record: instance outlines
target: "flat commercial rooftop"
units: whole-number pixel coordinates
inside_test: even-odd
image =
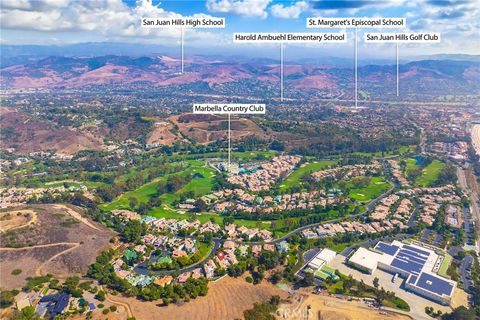
[[[374,252],[363,247],[361,247],[349,258],[349,262],[355,264],[364,268],[372,271],[376,269],[379,261],[386,263],[384,264],[389,264],[391,260],[390,256],[375,252]]]
[[[455,282],[441,277],[432,272],[432,268],[439,257],[434,250],[414,244],[405,244],[397,241],[390,244],[379,241],[375,247],[375,251],[369,250],[361,247],[350,257],[349,261],[355,264],[371,271],[375,270],[380,263],[380,268],[386,268],[391,272],[397,272],[407,276],[407,284],[439,296],[452,296],[455,285]]]
[[[322,268],[322,266],[326,265],[336,256],[336,252],[326,248],[325,248],[320,251],[317,254],[308,264],[308,266],[315,270]]]
[[[454,288],[453,282],[442,278],[432,274],[423,272],[417,277],[412,275],[409,279],[408,283],[438,295],[444,295],[451,296]]]
[[[335,258],[336,254],[336,252],[327,248],[323,248],[317,255],[317,257],[323,260],[327,263],[328,263]]]
[[[383,242],[379,242],[374,248],[386,254],[394,257],[390,264],[391,266],[410,274],[418,276],[423,270],[432,254],[432,251],[424,250],[414,246],[410,245],[403,245],[401,246],[392,244],[388,244]]]
[[[399,250],[391,264],[392,266],[402,270],[408,273],[416,275],[420,274],[429,256],[420,255],[414,251],[408,250],[403,248]]]
[[[325,261],[317,257],[314,257],[308,264],[309,267],[315,270],[320,269],[325,263]]]
[[[378,242],[375,248],[380,251],[389,255],[395,255],[399,248],[398,246],[392,244],[388,244],[383,242]]]

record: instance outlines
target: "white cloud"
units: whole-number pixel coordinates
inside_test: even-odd
[[[153,5],[151,0],[139,0],[133,8],[128,6],[121,0],[68,0],[34,0],[26,1],[20,6],[15,7],[3,0],[1,3],[0,22],[1,27],[5,29],[38,31],[55,33],[64,32],[93,32],[96,36],[101,35],[106,40],[119,40],[127,38],[138,39],[149,39],[158,43],[178,41],[180,32],[177,28],[161,29],[141,28],[140,21],[142,17],[156,17],[182,18],[181,14],[164,10],[158,5]],[[202,42],[209,41],[216,41],[217,34],[188,29],[185,33],[185,39]],[[198,14],[191,17],[209,17],[204,14]]]
[[[207,0],[206,5],[208,10],[212,12],[228,13],[246,16],[266,18],[268,14],[266,10],[267,6],[270,4],[271,0]]]
[[[27,0],[2,0],[1,5],[2,9],[21,9],[25,10],[30,9],[31,6],[29,1]]]
[[[180,29],[153,29],[140,27],[140,17],[183,17],[179,13],[166,10],[159,5],[153,5],[151,0],[139,0],[133,5],[127,5],[123,0],[0,0],[0,26],[2,30],[2,42],[19,44],[38,43],[66,43],[100,41],[136,42],[151,43],[163,45],[178,45],[180,37]],[[450,6],[432,6],[429,1],[391,0],[388,5],[403,6],[398,15],[407,17],[407,27],[401,31],[430,32],[441,32],[442,38],[441,43],[434,46],[422,45],[402,46],[402,51],[413,50],[428,52],[433,47],[438,51],[451,52],[459,51],[475,53],[479,52],[479,42],[475,40],[480,38],[480,9],[475,1],[466,1],[456,2]],[[235,14],[252,17],[267,17],[269,12],[274,18],[298,18],[305,10],[311,10],[312,15],[328,16],[333,14],[352,15],[364,15],[364,9],[320,10],[312,10],[313,3],[306,0],[296,0],[280,3],[274,3],[270,0],[206,0],[207,8],[212,11]],[[222,29],[211,30],[203,29],[189,29],[184,33],[189,45],[201,47],[231,45],[231,35]],[[385,3],[379,6],[368,6],[368,16],[379,16],[386,7]],[[271,19],[264,21],[266,27],[273,27]],[[193,17],[209,17],[205,14],[197,14]],[[347,47],[352,44],[350,37]],[[229,30],[229,33],[242,30]],[[358,41],[361,46],[363,41]]]
[[[304,1],[298,1],[293,5],[289,6],[285,6],[281,4],[276,4],[271,7],[271,11],[272,15],[279,18],[288,19],[294,19],[298,18],[301,14],[309,8],[308,2]]]

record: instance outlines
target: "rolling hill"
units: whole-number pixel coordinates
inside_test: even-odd
[[[0,83],[3,89],[50,88],[79,88],[96,85],[147,83],[154,86],[163,87],[181,86],[197,83],[205,84],[211,89],[221,91],[228,85],[239,83],[247,86],[254,86],[258,89],[276,86],[280,78],[279,64],[252,60],[248,62],[229,59],[209,58],[194,56],[185,60],[185,73],[180,74],[180,63],[178,59],[163,55],[153,56],[124,56],[108,55],[95,57],[63,57],[55,56],[28,63],[9,66],[1,69]],[[474,94],[480,90],[480,62],[472,61],[437,60],[421,60],[400,65],[400,78],[404,88],[417,90],[413,93]],[[353,83],[353,71],[351,67],[343,67],[324,65],[286,63],[284,70],[286,90],[312,92],[319,91],[326,92],[332,97],[336,97],[349,90]],[[395,84],[395,65],[366,65],[359,68],[360,89],[368,91],[373,95],[382,88],[389,88]],[[235,90],[230,86],[229,90]]]

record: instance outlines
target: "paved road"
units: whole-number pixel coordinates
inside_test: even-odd
[[[409,122],[418,130],[420,131],[420,142],[419,144],[421,149],[421,153],[424,154],[426,153],[426,149],[425,147],[426,143],[426,139],[424,129],[421,125],[418,124],[414,121],[410,120]]]
[[[467,254],[463,260],[460,266],[460,278],[462,283],[463,283],[465,290],[468,290],[469,286],[473,286],[473,281],[470,279],[466,279],[469,277],[471,278],[471,268],[473,264],[474,260],[473,256],[469,254]],[[470,271],[467,270],[470,269]]]
[[[355,250],[360,247],[371,247],[373,246],[379,241],[389,242],[395,240],[401,241],[412,237],[412,235],[400,233],[398,234],[392,235],[374,239],[369,239],[359,243],[354,244],[344,249],[340,254],[345,257],[348,258],[351,253]]]
[[[316,227],[322,224],[329,223],[334,223],[338,222],[343,221],[347,218],[351,218],[355,219],[364,215],[368,214],[369,210],[373,209],[376,204],[385,197],[391,194],[395,189],[395,185],[393,187],[369,203],[364,211],[358,214],[319,222],[317,223],[306,225],[296,229],[279,238],[269,241],[247,241],[233,240],[238,244],[245,244],[249,245],[260,244],[275,244],[282,241],[287,239],[293,235],[301,232],[307,229]],[[181,273],[191,271],[197,268],[201,265],[208,259],[214,256],[222,243],[225,239],[217,238],[213,238],[214,244],[208,256],[196,263],[192,265],[185,268],[179,270],[157,271],[153,271],[156,275],[165,275],[170,274],[174,272],[179,272]],[[150,270],[137,266],[135,269],[136,273],[148,275],[152,271]],[[191,238],[197,238],[192,236]]]
[[[387,196],[391,194],[395,189],[395,187],[393,187],[369,203],[364,211],[358,214],[354,215],[350,215],[346,217],[343,217],[319,222],[303,226],[291,231],[285,235],[279,238],[269,241],[262,242],[242,241],[235,241],[244,244],[274,244],[285,240],[295,234],[297,234],[307,229],[317,227],[322,224],[329,223],[336,223],[341,221],[345,221],[347,219],[355,219],[365,215],[369,213],[369,211],[373,209],[377,203]]]
[[[249,245],[260,244],[275,244],[284,240],[307,229],[313,228],[326,223],[334,223],[338,222],[343,221],[347,218],[351,219],[355,219],[367,214],[371,210],[375,207],[375,205],[385,197],[391,194],[395,190],[396,186],[392,181],[393,186],[387,191],[375,199],[365,206],[366,209],[362,212],[358,214],[319,222],[303,226],[291,231],[285,235],[279,238],[269,241],[247,241],[233,240],[238,244],[245,244]],[[221,238],[213,238],[214,244],[208,256],[196,263],[192,265],[185,268],[179,270],[157,271],[152,271],[158,275],[165,275],[170,274],[174,272],[187,272],[197,268],[201,265],[208,259],[214,256],[222,243],[225,240]],[[148,275],[151,271],[145,268],[139,267],[138,266],[135,269],[136,273]],[[189,238],[198,238],[193,236]]]
[[[153,271],[146,268],[147,263],[143,263],[135,267],[135,271],[139,274],[147,275],[151,273],[162,276],[171,274],[175,272],[181,272],[179,273],[189,272],[201,266],[205,261],[214,256],[222,243],[222,239],[218,238],[213,239],[214,244],[208,255],[204,258],[196,263],[181,269],[177,270],[167,270]],[[191,238],[197,238],[195,237],[188,237]]]

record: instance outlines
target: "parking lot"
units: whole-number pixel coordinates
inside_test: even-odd
[[[443,247],[444,237],[432,229],[427,229],[423,230],[422,234],[419,239],[421,242],[430,244],[437,247]]]
[[[465,207],[464,209],[463,207],[463,217],[464,221],[463,226],[465,232],[466,240],[466,245],[469,246],[475,245],[474,230],[474,221],[471,214],[470,209],[469,207]]]
[[[448,312],[452,310],[450,307],[442,305],[405,290],[403,285],[404,279],[398,277],[396,281],[392,283],[393,275],[378,269],[372,275],[364,273],[345,264],[346,258],[338,254],[330,264],[332,267],[337,269],[342,273],[346,275],[352,275],[353,278],[357,280],[362,280],[368,285],[373,286],[373,280],[375,277],[379,278],[379,285],[388,291],[393,291],[399,297],[406,301],[410,305],[411,311],[411,315],[416,319],[431,319],[425,313],[425,307],[430,306],[436,310],[440,310],[443,312]],[[467,294],[461,290],[456,289],[453,301],[456,306],[467,304]]]
[[[460,273],[461,280],[463,284],[466,291],[468,292],[470,287],[474,284],[472,279],[471,276],[472,267],[474,260],[473,256],[469,254],[467,254],[464,259],[463,259],[459,269]]]

